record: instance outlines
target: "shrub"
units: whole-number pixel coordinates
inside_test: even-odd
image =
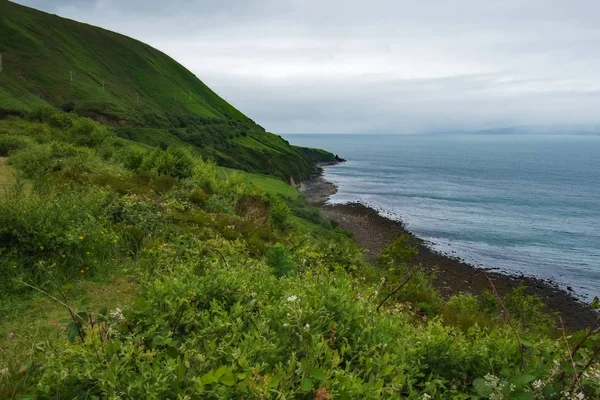
[[[297,274],[297,266],[291,258],[288,248],[284,245],[279,242],[270,248],[266,256],[268,265],[271,267],[277,277],[290,276]]]
[[[75,109],[75,104],[72,102],[67,102],[61,106],[61,110],[65,112],[70,113],[74,111]]]
[[[47,119],[47,123],[52,127],[64,130],[70,129],[73,124],[73,121],[69,115],[65,113],[60,112],[56,112],[53,114],[49,115]]]
[[[141,165],[141,169],[152,171],[160,175],[166,175],[181,179],[188,178],[192,176],[194,170],[195,162],[191,155],[184,148],[174,147],[166,150],[156,150],[148,154],[144,159]]]
[[[206,201],[210,198],[210,195],[209,195],[200,189],[194,189],[189,195],[189,201],[194,204],[200,206],[204,205]]]
[[[6,157],[17,151],[22,150],[28,147],[32,144],[31,140],[25,137],[20,136],[8,135],[0,135],[0,157]]]
[[[143,162],[144,158],[144,152],[131,148],[123,148],[118,151],[115,155],[115,159],[123,164],[125,168],[131,171],[135,171],[139,170]]]
[[[400,264],[409,261],[418,254],[418,249],[410,244],[410,235],[403,235],[394,241],[394,242],[381,252],[381,253],[378,257],[378,262],[382,265],[386,265],[388,266]]]
[[[279,197],[270,197],[271,211],[270,219],[274,227],[281,228],[285,227],[291,215],[290,209],[287,205],[284,200]]]
[[[489,323],[489,319],[487,315],[481,311],[481,307],[476,296],[470,295],[470,294],[461,293],[453,296],[441,307],[440,313],[445,324],[459,327],[464,332],[468,332],[468,330],[476,324],[480,327],[486,327]]]
[[[26,152],[18,152],[11,157],[11,161],[16,168],[24,172],[26,176],[33,179],[34,186],[40,187],[46,183],[46,178],[52,177],[60,178],[69,182],[77,182],[81,183],[89,180],[92,175],[110,175],[119,176],[124,174],[124,170],[118,166],[102,160],[94,151],[62,142],[52,142],[47,144],[34,145]]]
[[[222,196],[216,195],[212,195],[205,203],[204,208],[209,212],[213,213],[217,213],[229,215],[235,215],[236,213],[233,205],[231,201],[226,198]]]
[[[57,112],[57,110],[51,107],[47,106],[42,106],[44,107],[40,107],[33,110],[29,113],[29,119],[34,122],[48,122],[49,118]]]
[[[103,142],[111,136],[111,134],[107,128],[88,118],[78,118],[73,124],[68,133],[72,142],[78,145],[89,147],[97,147]]]
[[[76,276],[83,276],[96,273],[99,264],[109,259],[115,252],[118,240],[105,216],[107,194],[102,189],[85,192],[67,190],[59,192],[46,193],[43,197],[35,194],[10,198],[0,202],[0,277],[0,286],[7,290],[11,289],[11,277],[16,276],[31,283],[46,286],[49,280],[56,279],[61,282]]]

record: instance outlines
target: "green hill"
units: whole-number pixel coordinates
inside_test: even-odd
[[[2,71],[0,75],[0,115],[24,115],[43,106],[51,106],[92,118],[112,126],[120,137],[162,147],[183,142],[198,147],[202,155],[215,159],[220,164],[249,171],[275,174],[287,180],[291,175],[300,180],[309,174],[315,157],[307,157],[306,152],[292,146],[279,137],[269,133],[220,97],[183,66],[165,54],[141,42],[116,33],[42,12],[2,0],[0,4],[0,52],[2,56]],[[318,151],[316,159],[333,160],[333,155]]]
[[[367,259],[352,237],[309,205],[299,191],[276,177],[226,169],[197,155],[212,156],[222,164],[274,174],[282,178],[307,176],[314,162],[335,156],[319,150],[294,147],[250,121],[167,56],[130,38],[0,1],[0,50],[5,60],[0,80],[0,399],[415,399],[505,399],[509,400],[600,399],[600,328],[572,333],[556,327],[556,315],[545,314],[543,300],[527,294],[524,286],[502,297],[494,290],[478,297],[460,292],[446,299],[434,286],[435,272],[421,267],[409,236],[399,237],[374,260]],[[167,99],[175,90],[183,91],[192,85],[192,100]]]

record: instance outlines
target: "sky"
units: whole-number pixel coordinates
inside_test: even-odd
[[[18,0],[22,4],[125,34],[154,46],[180,62],[220,95],[269,131],[280,133],[410,133],[471,130],[533,125],[554,126],[600,126],[600,2],[596,0],[317,0]]]

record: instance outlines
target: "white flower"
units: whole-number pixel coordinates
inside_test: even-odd
[[[424,393],[421,398],[421,400],[428,400],[432,399],[432,396],[426,393]]]
[[[114,319],[118,321],[122,321],[125,319],[123,315],[122,311],[118,306],[116,309],[110,312],[110,316]]]
[[[295,295],[291,295],[287,297],[287,301],[291,303],[292,303],[296,302],[297,298],[297,296]]]
[[[307,323],[304,327],[304,331],[309,331],[310,329],[310,325]]]
[[[0,370],[0,376],[8,375],[8,368],[4,368]]]
[[[536,380],[532,383],[533,388],[537,391],[541,390],[545,385],[543,381],[540,379]]]

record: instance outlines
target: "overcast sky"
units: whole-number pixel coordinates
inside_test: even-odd
[[[269,130],[278,133],[350,133],[359,132],[402,133],[487,128],[536,124],[599,124],[600,117],[600,1],[594,0],[335,0],[18,0],[23,4],[119,32],[151,44],[179,61],[228,101]]]

